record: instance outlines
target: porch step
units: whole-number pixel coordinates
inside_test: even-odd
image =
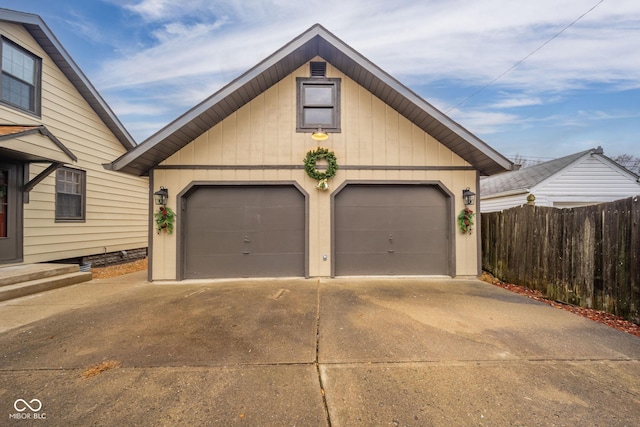
[[[30,264],[4,267],[0,267],[0,301],[4,301],[50,290],[91,280],[92,276],[91,272],[81,272],[78,265],[60,264]]]

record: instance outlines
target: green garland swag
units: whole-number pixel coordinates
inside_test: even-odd
[[[172,234],[174,226],[175,218],[175,214],[172,209],[165,206],[161,206],[158,211],[154,214],[155,218],[156,228],[157,233],[159,234],[163,231],[168,234]]]
[[[318,180],[324,180],[334,177],[339,167],[337,163],[335,154],[326,148],[318,147],[317,149],[308,152],[304,160],[304,164],[305,170],[309,177]],[[326,159],[328,166],[326,172],[321,172],[316,168],[316,164],[319,159]]]
[[[466,208],[461,211],[457,218],[457,222],[461,232],[464,234],[472,234],[472,228],[474,224],[474,218],[475,214],[470,208]]]

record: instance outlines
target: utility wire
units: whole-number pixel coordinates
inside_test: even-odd
[[[467,102],[479,93],[503,77],[521,64],[563,33],[604,2],[606,0],[600,0],[600,1],[569,24],[526,56],[517,62],[508,69],[472,94],[458,103],[454,105],[445,111],[445,114],[454,109]]]

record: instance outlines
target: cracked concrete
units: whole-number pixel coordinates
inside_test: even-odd
[[[439,280],[419,278],[378,278],[199,281],[174,284],[146,284],[144,272],[112,279],[98,280],[0,304],[0,420],[20,424],[15,414],[45,415],[47,425],[293,425],[316,426],[387,425],[602,425],[613,426],[636,425],[640,411],[640,339],[477,280]],[[121,365],[90,378],[83,377],[84,370],[110,359]],[[42,407],[38,412],[18,412],[14,405],[19,399],[41,401]]]

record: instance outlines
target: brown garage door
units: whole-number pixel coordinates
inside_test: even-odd
[[[300,277],[305,275],[305,197],[296,187],[288,185],[259,186],[199,186],[187,196],[182,224],[184,231],[182,264],[183,278],[274,277]]]
[[[451,252],[449,214],[449,198],[436,185],[379,185],[351,184],[342,189],[335,197],[334,203],[335,221],[334,229],[335,237],[335,275],[450,275]]]

